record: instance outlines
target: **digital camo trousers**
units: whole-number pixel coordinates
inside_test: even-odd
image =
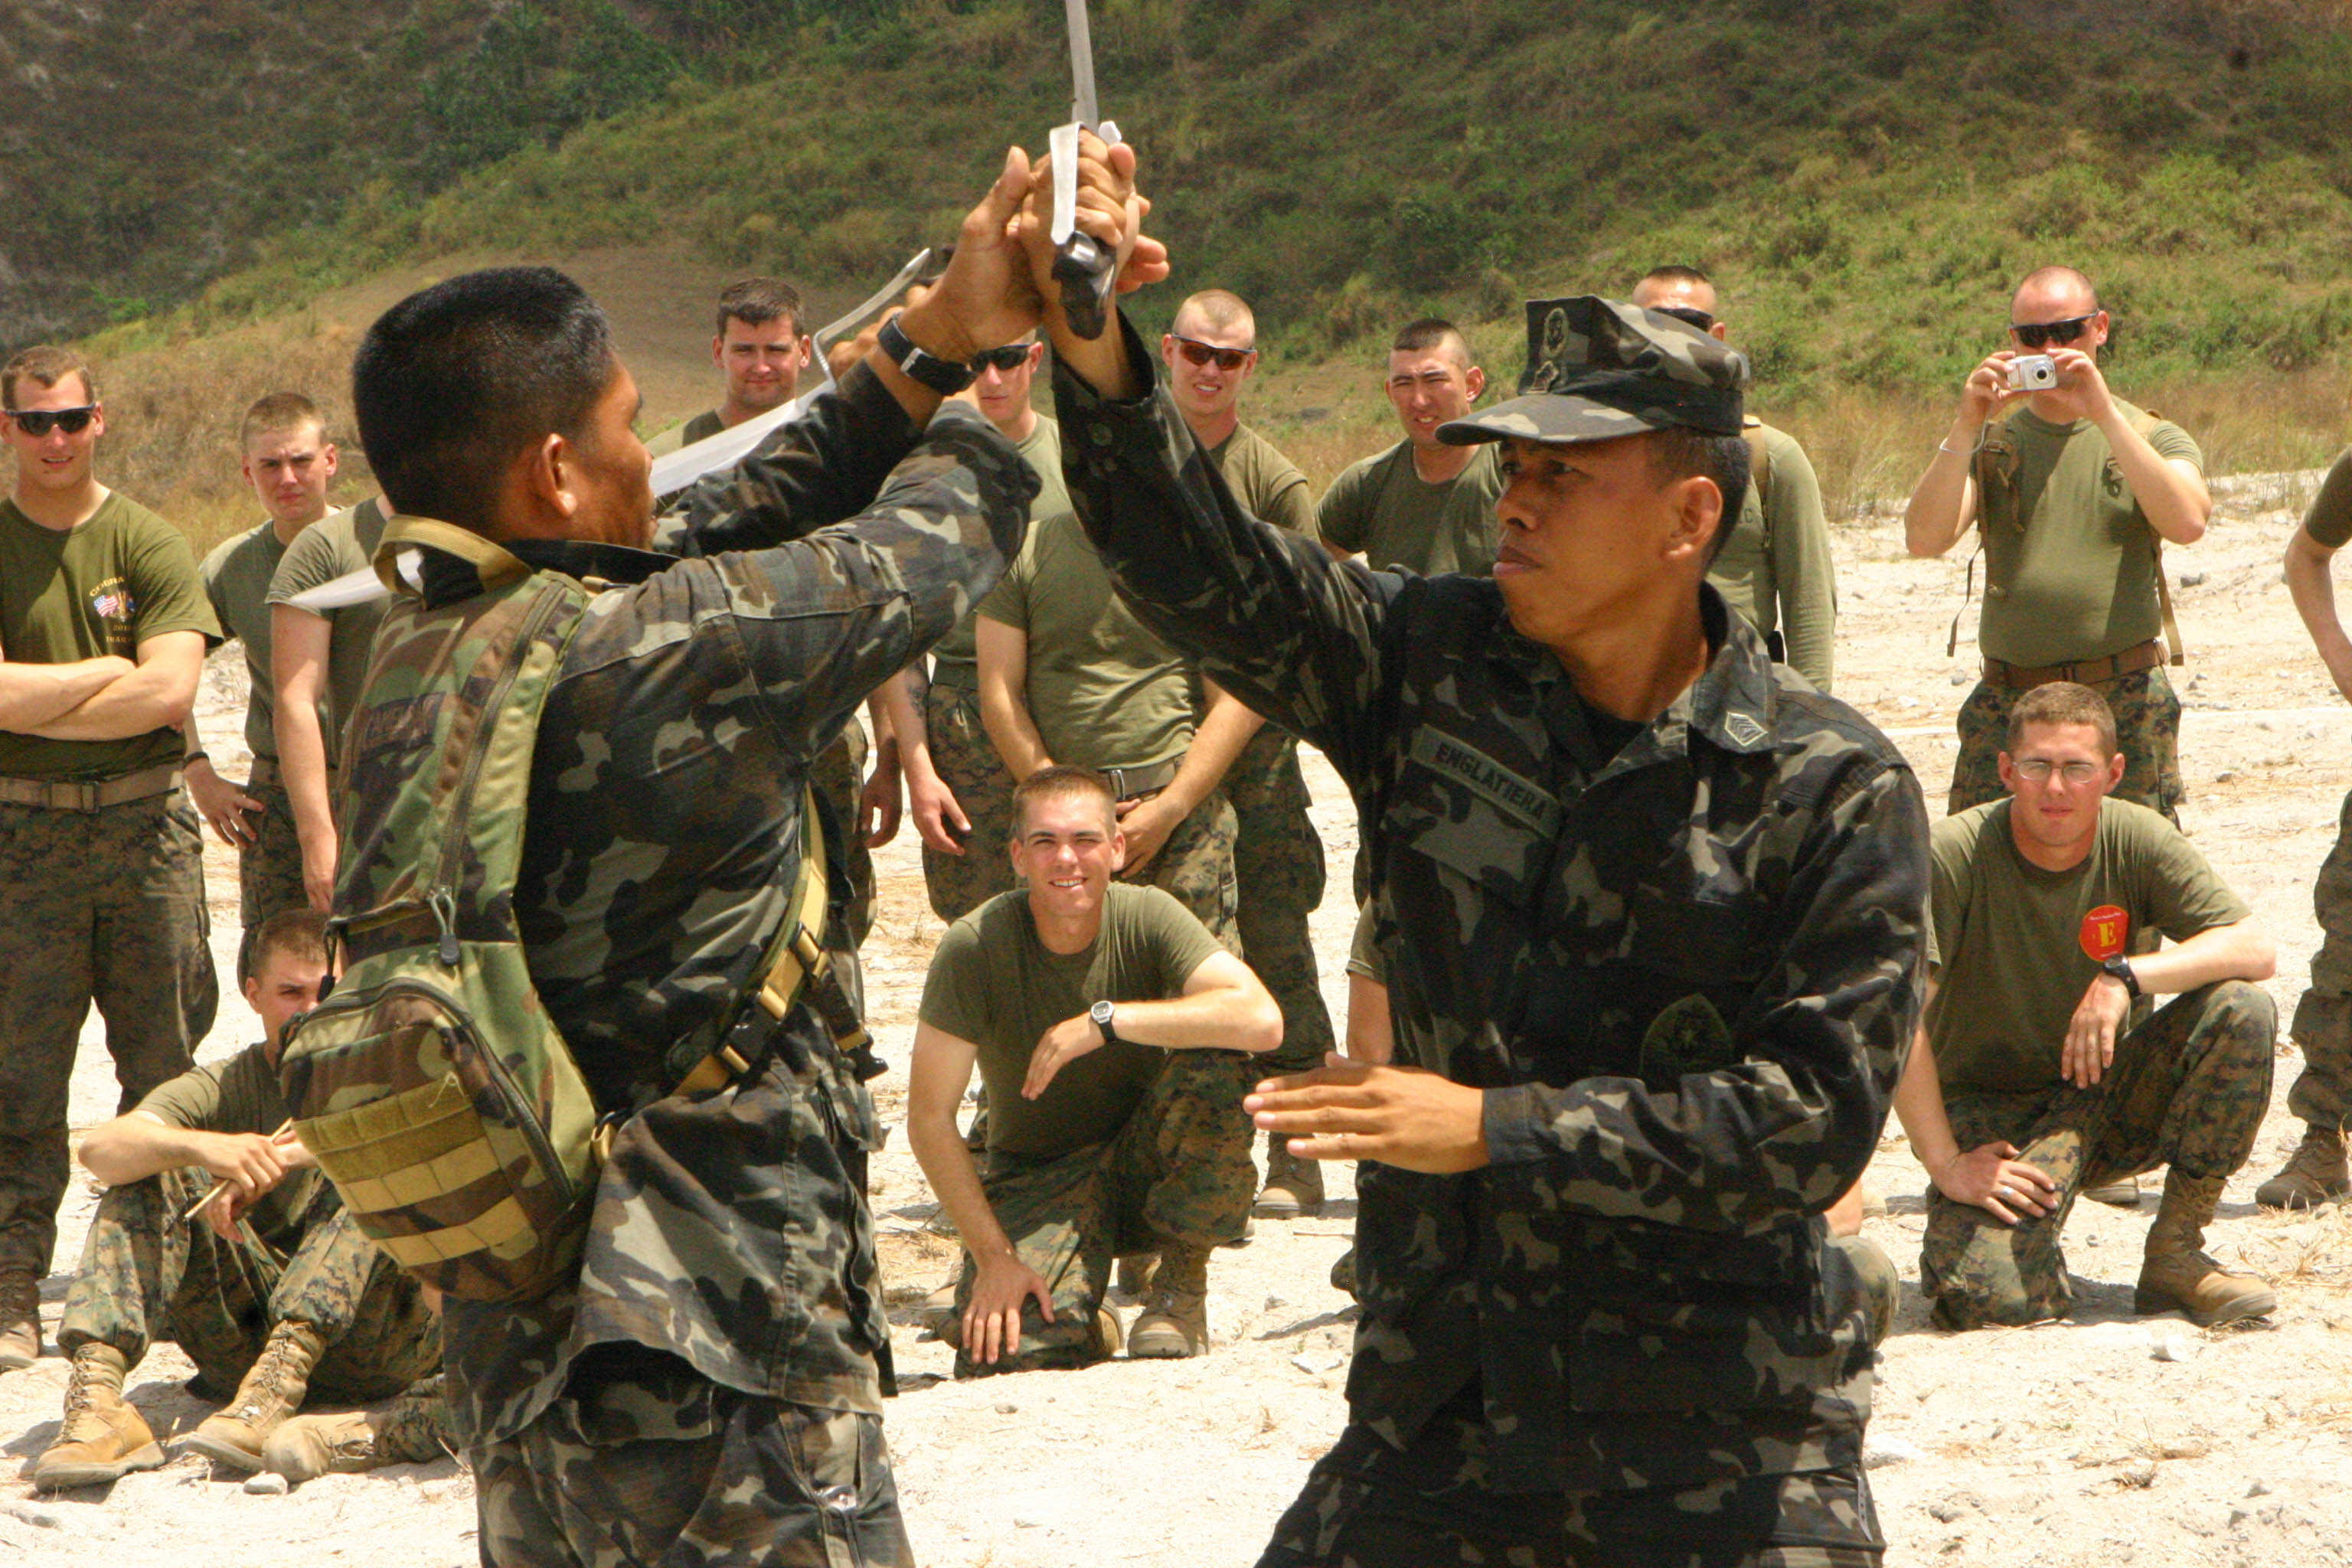
[[[1754,1474],[1696,1485],[1663,1484],[1610,1491],[1501,1492],[1494,1489],[1479,1384],[1475,1382],[1435,1413],[1402,1450],[1361,1423],[1351,1423],[1310,1473],[1301,1495],[1282,1516],[1257,1568],[1872,1568],[1883,1560],[1884,1540],[1860,1466],[1825,1463],[1826,1452],[1809,1455],[1809,1468],[1788,1473]],[[1695,1415],[1692,1444],[1715,1451],[1759,1446],[1737,1416]],[[1787,1445],[1776,1432],[1770,1440],[1796,1460],[1813,1444]]]
[[[1205,1250],[1243,1236],[1255,1188],[1250,1124],[1238,1107],[1241,1095],[1255,1078],[1255,1066],[1238,1054],[1213,1050],[1175,1051],[1118,1134],[1111,1142],[1048,1159],[991,1153],[984,1163],[983,1194],[1023,1262],[1046,1280],[1052,1295],[1055,1321],[1046,1324],[1033,1300],[1024,1301],[1021,1341],[1012,1354],[983,1367],[959,1352],[955,1375],[1087,1365],[1105,1357],[1095,1321],[1116,1258],[1174,1244]],[[976,1278],[968,1255],[957,1282],[958,1316],[969,1306]]]
[[[946,854],[926,844],[922,850],[924,873],[931,907],[941,920],[951,922],[1015,884],[1009,856],[1014,782],[983,729],[976,693],[935,682],[926,691],[924,711],[930,758],[935,771],[952,793],[970,824],[961,855]]]
[[[2296,1117],[2313,1125],[2340,1129],[2352,1121],[2352,795],[2347,795],[2341,813],[2338,837],[2319,869],[2314,890],[2314,905],[2324,940],[2312,959],[2310,983],[2296,1006],[2289,1031],[2304,1054],[2304,1066],[2291,1089],[2287,1107]]]
[[[1262,1064],[1268,1074],[1299,1072],[1318,1068],[1335,1047],[1333,1024],[1322,995],[1308,921],[1324,895],[1326,873],[1323,847],[1307,813],[1310,798],[1300,770],[1297,740],[1271,724],[1262,727],[1228,770],[1223,786],[1235,814],[1236,837],[1234,854],[1237,892],[1237,926],[1244,958],[1281,1007],[1285,1026],[1282,1045]]]
[[[2188,797],[2177,758],[2180,704],[2162,665],[2090,685],[2110,706],[2116,722],[2118,748],[2126,759],[2126,772],[2112,795],[2158,811],[2178,825],[2178,806]],[[1958,717],[1958,753],[1955,763],[1948,809],[1953,815],[2009,795],[1998,773],[1998,754],[2006,749],[2009,713],[2025,693],[1980,680],[1963,705]]]
[[[2010,1226],[1987,1211],[1929,1190],[1920,1280],[1938,1326],[1949,1329],[2021,1324],[2065,1316],[2073,1301],[2060,1237],[2077,1193],[2166,1163],[2192,1177],[2225,1176],[2240,1168],[2251,1152],[2271,1091],[2276,1021],[2274,1003],[2260,986],[2235,981],[2218,983],[2176,997],[2116,1045],[2113,1062],[2097,1086],[2020,1093],[1948,1096],[1947,1110],[1958,1148],[1964,1152],[2003,1139],[2059,1185],[2059,1200],[2051,1214]]]
[[[253,843],[239,847],[240,923],[247,932],[278,911],[307,905],[300,848],[289,794],[281,785],[247,784],[244,793],[261,803],[262,810],[245,818],[257,836]]]
[[[93,1001],[103,1018],[123,1111],[190,1066],[194,1047],[213,1026],[218,988],[209,948],[197,819],[183,791],[174,791],[86,813],[0,805],[0,1276],[47,1273],[56,1242],[56,1214],[67,1188],[69,1089],[79,1033]]]
[[[593,1349],[576,1363],[563,1394],[517,1436],[473,1448],[481,1561],[488,1568],[911,1568],[913,1554],[904,1529],[879,1416],[793,1405],[712,1384],[673,1358],[629,1344]]]
[[[839,826],[845,853],[845,868],[852,889],[845,913],[854,948],[861,948],[875,921],[877,891],[871,854],[860,831],[860,801],[869,745],[863,729],[853,717],[842,732],[812,761],[808,779],[814,792],[826,802]]]
[[[236,1243],[223,1242],[205,1223],[181,1217],[210,1184],[184,1169],[110,1188],[98,1206],[59,1327],[58,1342],[68,1353],[84,1342],[110,1344],[135,1365],[157,1338],[179,1344],[222,1398],[237,1386],[278,1322],[299,1321],[315,1329],[326,1347],[310,1378],[313,1395],[325,1402],[362,1403],[397,1394],[440,1371],[440,1323],[417,1286],[358,1229],[323,1179],[300,1216],[301,1238],[289,1257],[281,1259],[244,1227]]]
[[[1151,861],[1120,874],[1123,881],[1160,887],[1175,898],[1231,952],[1241,954],[1234,864],[1235,819],[1233,807],[1222,791],[1213,793],[1175,827]]]

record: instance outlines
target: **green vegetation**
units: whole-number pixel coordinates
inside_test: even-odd
[[[2119,384],[2183,416],[2209,407],[2223,426],[2213,454],[2250,467],[2321,461],[2339,437],[2343,371],[2352,362],[2352,142],[2338,131],[2352,34],[2329,0],[1732,0],[1675,8],[1627,0],[1094,0],[1105,106],[1141,145],[1178,278],[1142,306],[1164,314],[1183,289],[1233,286],[1256,302],[1274,363],[1300,395],[1360,423],[1369,411],[1310,366],[1336,358],[1352,366],[1402,317],[1433,307],[1481,323],[1490,363],[1507,382],[1517,364],[1516,302],[1525,293],[1624,288],[1641,269],[1668,258],[1705,266],[1724,282],[1738,340],[1755,355],[1766,405],[1799,428],[1899,405],[1934,412],[1969,363],[1996,343],[2010,286],[2039,263],[2066,260],[2100,280],[2118,323]],[[213,185],[295,163],[305,196],[281,205],[256,201],[214,226],[212,280],[194,297],[169,279],[193,274],[184,237],[159,230],[151,249],[181,259],[85,268],[87,325],[140,315],[149,301],[187,301],[117,342],[211,332],[281,314],[325,288],[460,249],[553,254],[603,245],[676,243],[717,264],[781,271],[838,288],[883,274],[917,245],[944,237],[1011,138],[1040,146],[1068,99],[1059,5],[1054,0],[517,0],[466,8],[442,0],[379,6],[375,22],[344,24],[387,79],[365,114],[360,100],[285,115],[283,149],[257,140]],[[1838,494],[1860,498],[1885,489],[1859,447]],[[209,6],[215,33],[245,26],[243,4]],[[278,0],[268,14],[331,15],[313,0]],[[74,215],[40,208],[18,234]]]

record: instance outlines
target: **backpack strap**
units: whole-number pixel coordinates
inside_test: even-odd
[[[833,956],[823,945],[829,904],[828,862],[824,832],[813,788],[803,783],[803,850],[782,925],[752,1003],[774,1023],[782,1023],[797,1001],[807,1000],[825,1024],[837,1049],[854,1061],[872,1042],[834,968]],[[672,1093],[699,1093],[716,1089],[749,1073],[754,1064],[723,1037],[718,1047],[684,1075]]]

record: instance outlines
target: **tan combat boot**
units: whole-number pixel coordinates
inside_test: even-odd
[[[2225,1274],[2217,1262],[2199,1250],[2205,1227],[2214,1214],[2224,1185],[2224,1177],[2189,1177],[2176,1168],[2168,1172],[2158,1212],[2145,1242],[2145,1258],[2135,1296],[2135,1311],[2143,1315],[2181,1309],[2200,1328],[2269,1314],[2278,1306],[2274,1293],[2259,1279]]]
[[[1184,1358],[1203,1354],[1208,1347],[1205,1300],[1208,1252],[1201,1249],[1171,1245],[1162,1248],[1149,1301],[1128,1335],[1128,1352],[1130,1359]]]
[[[37,1489],[56,1489],[109,1484],[130,1471],[158,1468],[166,1463],[165,1454],[139,1414],[121,1398],[128,1365],[121,1353],[110,1345],[87,1342],[75,1350],[59,1433],[32,1468],[30,1479]]]
[[[0,1276],[0,1373],[29,1367],[41,1354],[37,1282],[29,1273],[13,1272]]]
[[[1318,1162],[1299,1160],[1288,1151],[1288,1136],[1277,1134],[1269,1137],[1266,1179],[1253,1205],[1255,1215],[1286,1220],[1318,1215],[1325,1197],[1321,1169]]]
[[[2255,1193],[2255,1203],[2265,1207],[2287,1209],[2314,1207],[2352,1194],[2352,1169],[2348,1169],[2346,1143],[2342,1131],[2310,1124],[2302,1142],[2279,1173],[2262,1184]]]
[[[396,1463],[426,1463],[439,1458],[449,1451],[444,1437],[440,1394],[404,1394],[383,1410],[290,1417],[269,1435],[263,1446],[263,1466],[296,1486],[327,1473],[357,1473]]]
[[[275,1325],[256,1363],[246,1375],[227,1408],[207,1418],[184,1441],[184,1447],[222,1464],[249,1471],[264,1468],[264,1446],[269,1435],[299,1410],[307,1393],[309,1376],[323,1347],[317,1332],[307,1324],[287,1321]]]

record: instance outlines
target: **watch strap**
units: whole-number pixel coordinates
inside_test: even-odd
[[[919,348],[906,335],[896,315],[884,322],[877,334],[877,346],[902,372],[920,384],[947,397],[965,390],[977,378],[968,363],[939,358]]]

